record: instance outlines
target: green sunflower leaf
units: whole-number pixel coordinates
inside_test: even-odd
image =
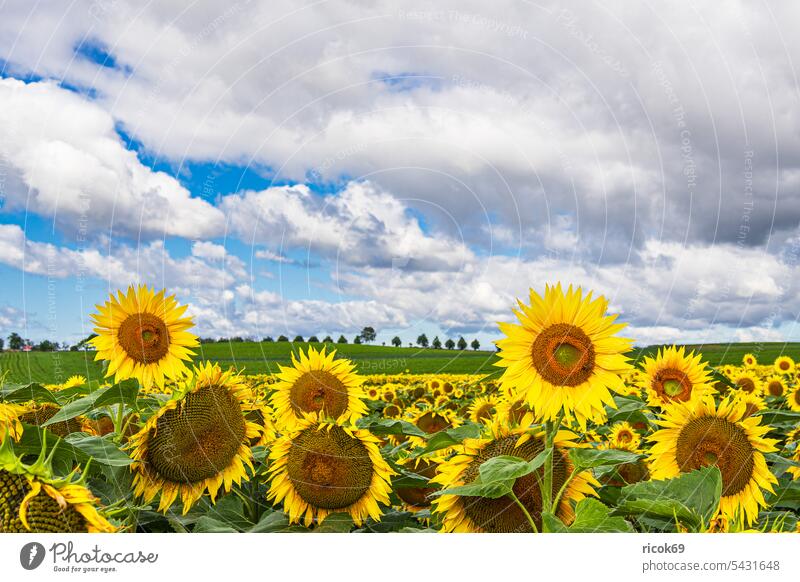
[[[635,463],[643,457],[640,454],[614,449],[578,448],[571,448],[569,451],[569,456],[575,468],[579,470],[602,467],[609,467],[629,463]]]
[[[623,517],[611,515],[611,508],[594,498],[585,498],[578,502],[575,508],[575,518],[571,526],[566,526],[553,513],[545,513],[543,517],[544,531],[559,533],[617,533],[622,532],[631,533],[635,530]]]
[[[122,404],[135,408],[139,389],[139,385],[136,380],[130,379],[106,388],[98,390],[64,405],[55,415],[42,425],[44,427],[71,419],[101,407],[116,404]]]
[[[400,435],[426,437],[426,433],[414,425],[405,421],[390,419],[377,419],[360,427],[366,429],[376,435]]]
[[[0,389],[0,400],[7,402],[22,402],[35,401],[39,403],[45,402],[58,404],[58,401],[52,392],[38,383],[23,384],[25,385],[16,384],[4,386]]]
[[[708,523],[718,509],[722,492],[722,478],[719,469],[715,465],[678,476],[674,479],[646,481],[626,486],[622,489],[615,515],[632,515],[662,518],[676,520],[694,531],[700,531],[704,525]]]
[[[444,430],[436,433],[429,439],[425,448],[415,452],[412,456],[416,457],[445,448],[459,444],[464,440],[468,438],[478,438],[481,433],[481,429],[480,425],[473,423],[468,423],[458,427]]]

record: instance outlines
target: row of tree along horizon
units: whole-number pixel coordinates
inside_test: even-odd
[[[12,351],[42,351],[47,352],[65,350],[75,351],[92,349],[89,341],[97,334],[92,334],[73,345],[46,340],[36,343],[24,338],[14,331],[8,337],[8,349]],[[480,349],[480,342],[475,338],[468,344],[466,339],[462,335],[456,340],[449,338],[442,342],[437,335],[430,341],[425,333],[417,336],[416,345],[423,348],[445,349],[453,349],[466,350],[468,346],[475,350]],[[352,344],[371,344],[376,340],[377,334],[373,327],[368,326],[352,339]],[[229,338],[200,338],[200,343],[243,342],[258,340],[236,336]],[[298,335],[290,342],[297,343],[333,343],[333,338],[329,335],[320,340],[314,334],[305,340],[302,336]],[[289,342],[289,338],[283,334],[274,339],[270,336],[262,338],[261,342]],[[402,347],[402,341],[399,336],[394,336],[390,342],[395,347]],[[350,343],[345,335],[340,335],[335,344],[345,344]],[[5,343],[4,339],[0,336],[0,352],[4,349]],[[408,347],[415,346],[409,341]],[[385,346],[387,342],[381,342]]]

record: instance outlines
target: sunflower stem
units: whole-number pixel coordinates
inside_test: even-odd
[[[116,414],[112,416],[114,429],[116,436],[115,440],[118,442],[121,442],[121,435],[122,425],[124,421],[124,404],[120,402],[117,406]]]
[[[578,468],[573,468],[573,469],[568,477],[557,493],[554,499],[553,498],[552,506],[554,509],[553,513],[555,514],[555,510],[558,506],[560,500],[571,481],[575,478],[578,473]]]
[[[553,502],[552,498],[554,454],[554,445],[555,437],[563,421],[564,413],[563,408],[558,414],[555,421],[547,421],[545,424],[545,449],[547,452],[544,465],[543,485],[541,492],[543,513],[548,512],[553,513]],[[543,531],[547,530],[543,521]]]
[[[520,508],[523,512],[527,519],[534,533],[540,533],[532,517],[527,509],[512,490],[508,494],[512,499]]]

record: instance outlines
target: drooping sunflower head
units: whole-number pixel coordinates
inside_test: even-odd
[[[130,439],[132,464],[131,469],[134,473],[134,494],[148,502],[160,493],[159,511],[166,511],[179,495],[182,501],[184,514],[208,490],[212,503],[221,487],[226,491],[247,476],[245,466],[252,468],[250,442],[263,436],[259,425],[246,419],[247,398],[251,393],[240,377],[211,363],[205,363],[194,369],[192,380],[145,423],[141,430]]]
[[[611,431],[609,435],[609,445],[613,448],[634,452],[638,451],[641,441],[641,435],[627,422],[623,421],[617,423],[611,427]]]
[[[271,403],[276,415],[276,420],[279,429],[290,429],[307,414],[318,413],[326,418],[336,419],[344,422],[357,420],[366,414],[367,406],[362,400],[365,396],[362,389],[363,378],[356,373],[354,365],[348,359],[335,359],[335,350],[326,354],[326,347],[319,352],[310,346],[307,355],[300,350],[299,358],[292,354],[292,367],[280,367],[279,380],[271,397]]]
[[[751,353],[746,353],[743,357],[742,362],[744,366],[749,368],[757,366],[757,360],[756,356]]]
[[[382,457],[379,448],[379,440],[369,432],[351,425],[318,421],[317,414],[311,414],[297,422],[292,429],[273,443],[270,454],[270,486],[267,498],[277,504],[281,502],[292,523],[303,522],[307,527],[314,522],[321,523],[330,513],[347,512],[359,526],[369,517],[379,521],[382,513],[380,505],[389,505],[390,481],[394,472]]]
[[[565,294],[560,285],[547,286],[543,298],[531,289],[530,298],[531,306],[519,301],[519,310],[513,310],[520,324],[500,323],[500,328],[506,337],[498,341],[500,359],[496,365],[505,368],[500,381],[503,392],[523,395],[535,411],[539,419],[552,420],[562,411],[574,414],[581,426],[602,411],[604,405],[615,406],[610,391],[622,385],[620,375],[632,369],[625,354],[630,350],[631,340],[614,336],[626,326],[614,322],[616,316],[606,316],[607,301],[601,297],[593,299],[591,293],[584,297],[582,290],[570,287]]]
[[[0,442],[1,444],[8,434],[13,440],[18,440],[22,434],[23,428],[21,423],[18,417],[26,410],[23,406],[11,403],[0,403]]]
[[[98,506],[98,500],[84,484],[85,476],[79,478],[77,470],[63,478],[54,478],[51,468],[52,449],[48,458],[45,453],[45,441],[39,458],[31,465],[26,464],[14,453],[10,443],[12,439],[6,439],[0,447],[0,533],[110,533],[119,530],[103,516]]]
[[[402,415],[402,409],[397,405],[393,404],[389,404],[384,408],[382,413],[385,418],[389,418],[393,419],[398,418]]]
[[[758,375],[751,370],[747,369],[744,369],[734,376],[733,381],[737,388],[737,389],[749,394],[762,395],[764,387],[762,382]]]
[[[775,371],[779,374],[791,374],[795,369],[795,363],[791,357],[787,356],[781,356],[775,359],[774,366]]]
[[[722,497],[719,512],[728,518],[748,525],[757,519],[759,508],[765,505],[763,490],[771,492],[777,480],[768,469],[764,454],[775,451],[775,441],[764,436],[771,428],[760,424],[759,416],[745,417],[747,405],[740,399],[725,398],[716,407],[712,398],[673,403],[667,406],[657,424],[663,427],[651,436],[650,465],[654,479],[667,479],[711,465],[717,465],[722,476]]]
[[[120,290],[117,296],[111,295],[104,305],[97,305],[98,313],[92,315],[97,336],[90,340],[97,351],[95,360],[106,360],[108,364],[107,377],[113,375],[116,382],[129,378],[137,378],[146,390],[154,386],[163,387],[166,379],[176,379],[187,371],[186,363],[195,353],[189,349],[198,345],[198,338],[187,331],[193,325],[191,317],[182,317],[188,306],[180,306],[174,296],[165,297],[165,290],[156,293],[143,284],[137,288],[131,285],[125,295]]]
[[[764,398],[760,395],[756,393],[748,393],[740,390],[735,390],[731,397],[745,404],[745,411],[743,417],[744,418],[748,417],[765,408],[766,404]]]
[[[438,465],[438,474],[430,482],[443,486],[444,494],[434,499],[432,511],[442,516],[442,532],[475,533],[483,532],[506,533],[530,532],[531,528],[527,518],[521,508],[508,496],[495,499],[479,497],[465,497],[446,494],[446,489],[471,483],[479,476],[480,465],[491,458],[506,455],[531,460],[544,450],[544,435],[527,428],[512,428],[497,422],[491,426],[487,426],[484,438],[466,440],[456,447],[456,455]],[[535,472],[517,479],[513,486],[514,492],[541,531],[542,496],[539,483],[542,478],[542,468]],[[579,474],[566,486],[556,514],[566,523],[570,523],[574,517],[571,504],[589,495],[595,495],[594,488],[598,483],[587,471]],[[573,467],[566,453],[567,448],[574,445],[574,434],[560,430],[555,440],[556,450],[553,466],[553,495],[566,483]]]
[[[765,383],[765,390],[766,395],[774,397],[781,397],[786,392],[787,384],[784,376],[776,374],[768,378]]]
[[[701,398],[712,391],[711,376],[705,363],[701,361],[701,355],[691,352],[687,354],[684,347],[671,346],[660,350],[655,358],[646,357],[644,361],[644,373],[640,380],[642,387],[647,391],[648,401],[651,406],[662,406],[673,401],[686,401],[692,398]]]

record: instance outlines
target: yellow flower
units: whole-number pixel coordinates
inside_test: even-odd
[[[233,484],[247,478],[246,466],[252,469],[250,441],[262,437],[262,428],[245,418],[248,397],[252,394],[240,377],[229,371],[223,372],[217,364],[205,363],[194,369],[193,376],[131,439],[134,494],[148,503],[160,492],[159,511],[166,511],[180,495],[184,514],[207,490],[213,503],[221,487],[228,492]]]
[[[799,383],[787,393],[786,398],[787,403],[792,411],[800,412],[800,383]]]
[[[116,382],[129,378],[136,378],[146,390],[155,385],[162,389],[166,378],[177,379],[188,370],[184,361],[190,360],[194,354],[189,348],[199,345],[197,337],[185,330],[193,326],[191,318],[181,317],[188,306],[179,306],[174,296],[164,297],[165,290],[156,293],[143,285],[137,289],[130,285],[126,296],[120,290],[116,298],[113,294],[104,305],[97,305],[99,313],[92,315],[97,336],[90,340],[97,351],[95,359],[109,361],[106,377],[114,376]]]
[[[792,373],[795,369],[795,363],[791,357],[787,356],[781,356],[775,359],[774,366],[775,371],[779,374],[788,374]]]
[[[671,346],[660,350],[655,358],[646,357],[644,361],[644,374],[640,380],[640,386],[646,390],[650,406],[659,407],[673,401],[686,401],[692,398],[701,398],[713,391],[710,373],[705,363],[701,361],[701,355],[691,352],[687,354],[684,347]]]
[[[280,366],[279,380],[271,397],[271,403],[276,415],[276,422],[279,429],[291,429],[308,413],[319,413],[324,417],[346,422],[357,420],[366,414],[367,410],[366,404],[361,400],[365,398],[362,388],[363,378],[356,373],[353,365],[348,359],[335,359],[335,350],[327,354],[325,347],[318,353],[313,347],[309,347],[307,355],[300,351],[298,360],[292,353],[292,367]]]
[[[744,366],[750,368],[757,366],[757,358],[751,353],[746,353],[743,357],[742,361]]]
[[[64,389],[80,386],[87,383],[87,381],[85,377],[81,375],[74,375],[69,377],[62,387]]]
[[[456,447],[456,455],[439,465],[438,474],[431,480],[431,484],[441,484],[445,492],[450,488],[472,483],[478,476],[480,465],[491,458],[504,455],[509,455],[531,460],[544,450],[544,436],[542,432],[526,428],[512,428],[499,422],[485,428],[488,432],[484,438],[468,439]],[[530,524],[520,507],[508,496],[495,499],[444,494],[434,499],[432,510],[442,518],[442,532],[468,533],[473,532],[531,532]],[[514,493],[526,508],[537,527],[541,532],[541,492],[538,484],[544,471],[540,468],[533,473],[517,479],[513,486]],[[566,487],[558,505],[557,516],[567,524],[574,519],[572,504],[588,495],[595,495],[594,486],[599,485],[589,472],[581,472]],[[565,449],[574,445],[574,434],[568,431],[559,431],[555,438],[556,450],[553,468],[553,496],[561,489],[573,470]]]
[[[4,441],[6,435],[10,435],[12,439],[17,440],[22,434],[23,428],[18,416],[24,412],[25,408],[21,405],[13,404],[0,403],[0,444]]]
[[[475,398],[469,408],[469,417],[471,421],[477,423],[488,422],[492,422],[493,418],[497,411],[498,399],[494,396],[491,395],[486,397],[480,396]]]
[[[638,451],[641,441],[641,437],[629,423],[624,421],[617,423],[611,427],[611,432],[609,436],[609,443],[612,448],[634,452]]]
[[[518,301],[520,310],[513,310],[521,324],[500,323],[500,329],[507,336],[496,343],[500,349],[498,366],[505,368],[501,380],[502,390],[524,395],[539,419],[554,420],[561,411],[574,415],[581,427],[585,427],[586,421],[602,413],[605,405],[616,407],[608,388],[618,388],[622,383],[620,376],[632,368],[624,354],[630,350],[631,340],[614,336],[626,326],[614,322],[617,316],[606,316],[607,302],[602,296],[592,300],[591,292],[584,298],[581,288],[575,290],[570,286],[565,294],[560,285],[546,287],[544,298],[530,290],[530,306]]]
[[[745,417],[747,405],[740,399],[724,398],[717,407],[712,399],[670,403],[656,422],[661,428],[648,439],[653,442],[650,452],[650,467],[654,479],[668,479],[710,465],[716,465],[722,474],[722,495],[719,512],[727,518],[749,526],[757,519],[759,508],[766,506],[762,490],[772,492],[777,480],[767,466],[764,453],[774,452],[776,440],[765,438],[771,427],[760,425],[760,416]]]
[[[35,464],[28,465],[15,455],[10,445],[11,439],[6,439],[0,447],[0,533],[114,533],[118,528],[110,523],[98,508],[98,500],[83,483],[85,477],[78,479],[76,470],[64,478],[57,478],[52,475],[49,458],[45,457],[44,444],[41,453]]]
[[[379,522],[382,512],[380,504],[390,505],[391,475],[395,474],[381,456],[378,438],[367,431],[350,425],[318,421],[317,414],[311,414],[296,422],[291,430],[272,445],[269,457],[270,486],[267,498],[275,503],[282,503],[291,523],[301,522],[308,526],[314,522],[321,523],[332,513],[344,512],[349,514],[356,525],[361,525],[369,516]]]
[[[786,382],[783,376],[775,374],[771,376],[767,379],[765,391],[767,395],[777,397],[783,396],[787,386]]]

